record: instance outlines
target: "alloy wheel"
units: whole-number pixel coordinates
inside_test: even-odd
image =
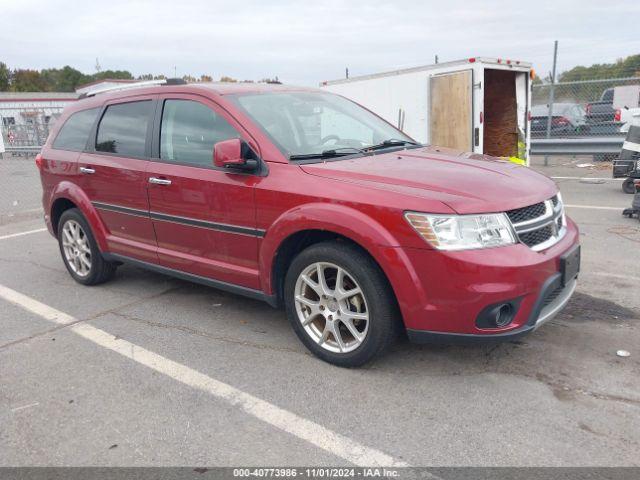
[[[362,290],[351,274],[347,270],[332,263],[316,262],[305,268],[298,277],[295,287],[295,307],[298,318],[308,336],[324,349],[336,353],[348,353],[358,348],[366,338],[369,326],[369,312],[366,299]]]
[[[86,277],[90,272],[92,263],[91,250],[87,236],[79,223],[74,220],[68,220],[64,225],[62,229],[62,245],[66,262],[71,270],[77,275],[81,277]]]

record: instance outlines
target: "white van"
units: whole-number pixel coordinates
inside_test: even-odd
[[[337,80],[321,82],[320,87],[344,96],[370,109],[420,142],[500,157],[514,157],[528,164],[530,142],[531,64],[515,60],[475,57],[468,59]]]

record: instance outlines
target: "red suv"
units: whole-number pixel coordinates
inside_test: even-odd
[[[37,159],[41,174],[46,224],[59,243],[65,267],[77,282],[90,286],[110,279],[119,263],[129,263],[285,307],[293,329],[309,350],[324,360],[343,366],[358,366],[382,352],[403,329],[416,342],[491,341],[516,338],[535,329],[562,309],[575,289],[580,259],[578,228],[565,216],[562,200],[554,182],[530,169],[494,158],[420,145],[368,110],[340,96],[313,89],[251,84],[189,84],[168,81],[163,85],[123,88],[82,99],[66,109]]]

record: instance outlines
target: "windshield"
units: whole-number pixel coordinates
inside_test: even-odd
[[[241,94],[233,96],[233,101],[258,124],[286,156],[291,157],[306,155],[320,155],[328,151],[354,154],[365,148],[380,144],[388,140],[395,140],[391,146],[397,146],[397,142],[413,143],[410,138],[367,110],[344,98],[330,93],[314,92],[272,92],[255,94]]]

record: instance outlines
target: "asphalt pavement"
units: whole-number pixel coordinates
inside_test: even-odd
[[[537,158],[532,167],[557,178],[570,216],[580,225],[583,262],[576,295],[562,314],[532,334],[516,342],[476,347],[417,346],[400,339],[387,355],[362,369],[340,369],[311,357],[291,331],[283,311],[241,297],[126,266],[107,284],[91,288],[75,284],[64,268],[55,240],[44,230],[40,219],[5,222],[0,228],[0,466],[163,466],[194,465],[225,466],[298,465],[529,466],[640,466],[640,296],[636,295],[640,276],[634,254],[640,241],[640,222],[621,217],[621,211],[632,202],[603,165],[577,167],[590,159],[554,158],[547,167]],[[621,348],[632,354],[625,358],[615,355]],[[29,208],[38,208],[29,195]]]

